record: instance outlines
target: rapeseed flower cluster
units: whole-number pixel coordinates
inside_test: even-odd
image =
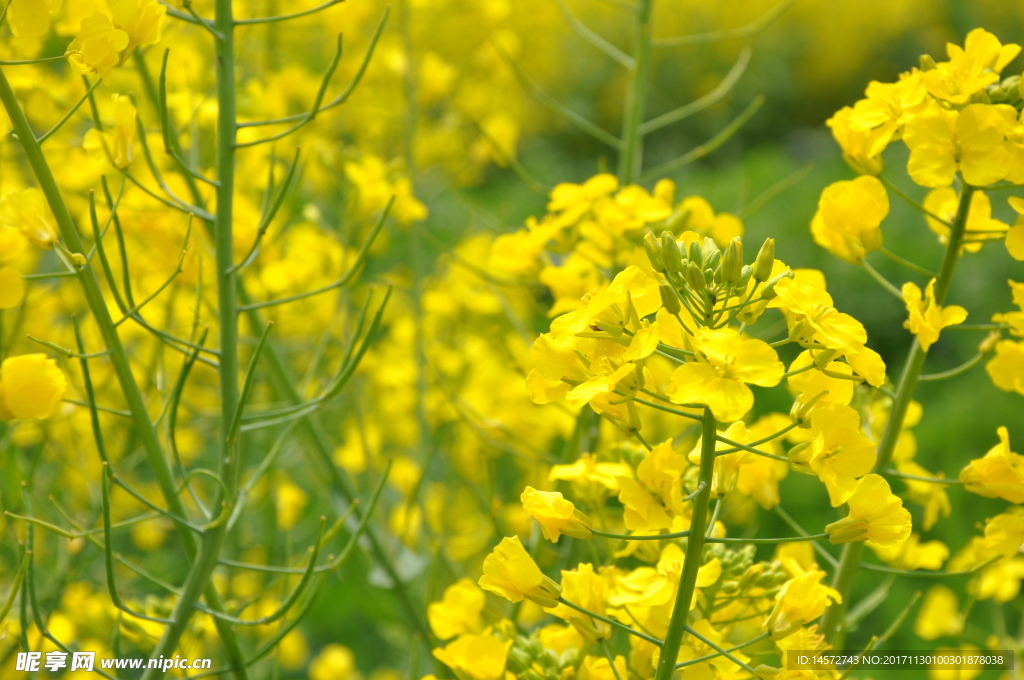
[[[443,194],[480,184],[494,166],[517,170],[524,138],[558,126],[530,112],[531,73],[557,94],[580,85],[551,49],[537,49],[526,36],[558,36],[580,19],[564,3],[418,0],[394,7],[354,1],[313,13],[279,2],[117,0],[11,1],[5,20],[17,42],[0,47],[1,64],[8,136],[0,198],[0,451],[4,464],[0,608],[0,674],[12,672],[16,651],[73,649],[215,658],[221,672],[318,680],[389,680],[436,663],[436,676],[478,680],[667,680],[679,666],[687,677],[839,678],[843,672],[782,670],[786,651],[839,648],[856,595],[837,572],[855,574],[865,545],[897,577],[944,570],[965,581],[969,601],[1012,602],[1024,577],[1021,462],[1005,428],[949,474],[919,464],[913,427],[926,420],[912,394],[918,375],[893,376],[861,324],[831,297],[824,273],[775,258],[787,244],[747,239],[743,220],[672,180],[606,173],[549,187],[543,213],[496,234],[476,229],[435,262],[425,261]],[[884,249],[893,192],[882,173],[886,147],[907,144],[909,177],[927,189],[922,220],[953,263],[998,240],[1015,260],[1024,259],[1024,199],[1010,197],[1017,224],[1002,223],[1002,189],[1024,181],[1020,81],[1002,73],[1019,50],[978,29],[942,63],[928,59],[894,83],[871,83],[862,102],[837,112],[828,124],[858,177],[826,187],[810,226],[813,240],[847,263],[864,265]],[[952,268],[896,288],[919,361],[967,318],[968,308],[949,303]],[[1015,308],[996,315],[979,355],[997,388],[1024,395],[1024,284],[1009,281]],[[387,658],[305,623],[328,597],[379,613],[385,637],[409,648],[404,658]],[[1010,507],[990,518],[955,552],[927,533],[953,514],[948,489],[953,485]],[[959,639],[969,620],[953,590],[941,585],[927,592],[913,629],[924,640]],[[831,509],[801,526],[786,513],[802,494]],[[327,44],[318,72],[283,61]],[[390,590],[395,612],[375,602],[368,584]],[[63,588],[47,577],[54,564],[70,573]]]

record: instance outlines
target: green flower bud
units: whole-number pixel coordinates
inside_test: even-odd
[[[707,282],[701,269],[692,259],[688,264],[685,273],[686,283],[693,292],[701,293],[707,289]]]
[[[507,658],[507,668],[514,673],[522,673],[528,670],[533,661],[532,657],[526,650],[514,647],[509,650]]]
[[[657,272],[664,272],[665,268],[662,253],[661,245],[652,233],[648,232],[644,238],[644,247],[649,260],[653,268]]]
[[[705,237],[702,246],[703,261],[706,265],[710,263],[711,258],[717,253],[719,258],[721,257],[721,252],[714,240],[709,237]]]
[[[937,64],[931,56],[926,54],[922,54],[919,59],[919,66],[921,71],[929,71],[937,69]]]
[[[768,300],[774,299],[776,296],[774,289],[776,284],[784,278],[792,278],[793,274],[792,271],[787,271],[769,280],[763,287],[761,295],[763,299]]]
[[[752,278],[753,268],[749,265],[744,265],[741,269],[740,276],[736,283],[739,288],[746,288]]]
[[[666,231],[661,236],[661,252],[665,271],[672,272],[681,272],[683,268],[682,256],[678,244],[675,239],[674,235]]]
[[[722,276],[725,281],[731,283],[738,281],[742,273],[744,263],[743,246],[740,238],[734,238],[728,245],[723,258],[722,271]]]
[[[753,268],[753,276],[756,281],[762,282],[767,280],[771,277],[771,273],[774,266],[775,258],[775,244],[774,239],[768,238],[764,243],[758,253]]]
[[[688,251],[688,259],[699,264],[703,262],[703,255],[699,242],[694,241],[689,244]]]
[[[681,304],[678,295],[672,286],[666,281],[662,281],[659,286],[659,290],[663,307],[671,314],[675,315],[679,313],[681,309]]]
[[[703,274],[706,286],[709,288],[714,284],[716,276],[717,269],[713,269],[709,267],[704,269]]]
[[[704,268],[713,270],[718,269],[722,261],[722,252],[717,249],[704,259]]]
[[[688,208],[687,210],[677,210],[669,217],[666,223],[666,227],[670,230],[676,233],[684,229],[690,218],[691,212]]]
[[[867,539],[868,520],[864,519],[854,519],[848,517],[826,525],[825,530],[828,535],[830,543],[837,544],[860,541]]]

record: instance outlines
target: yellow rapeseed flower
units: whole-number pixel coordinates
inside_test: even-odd
[[[732,328],[717,329],[699,328],[691,340],[698,359],[678,367],[673,374],[671,383],[666,392],[672,401],[679,404],[694,403],[707,405],[718,421],[729,422],[741,419],[753,406],[754,396],[747,384],[770,387],[778,384],[785,370],[774,349],[764,341],[744,337]]]
[[[14,230],[18,231],[33,244],[40,248],[51,249],[57,240],[57,227],[49,207],[42,192],[34,187],[21,190],[13,190],[6,193],[0,200],[0,224]],[[11,238],[5,238],[2,243],[6,244]]]
[[[129,42],[125,50],[126,56],[134,47],[153,45],[161,40],[163,24],[166,16],[166,7],[157,0],[110,0],[110,8],[114,25],[129,36]]]
[[[484,562],[483,575],[478,582],[481,588],[501,596],[514,603],[527,599],[548,608],[557,606],[561,590],[560,586],[550,578],[543,574],[533,559],[524,549],[518,536],[504,538]]]
[[[973,460],[961,470],[959,478],[965,489],[973,493],[990,498],[1001,498],[1015,504],[1024,503],[1024,456],[1010,450],[1009,434],[1006,427],[999,427],[997,431],[1000,443],[989,450],[984,457]]]
[[[357,680],[362,677],[357,670],[355,656],[349,648],[339,644],[329,644],[323,648],[321,652],[309,665],[309,680]]]
[[[121,170],[126,170],[131,166],[133,159],[133,150],[137,129],[137,112],[129,96],[117,94],[116,93],[113,97],[114,107],[114,125],[112,129],[102,132],[96,129],[89,130],[83,141],[83,147],[95,157],[108,160],[113,166]]]
[[[983,245],[983,241],[996,240],[1004,237],[1010,228],[1007,224],[992,217],[992,207],[990,197],[982,191],[976,191],[972,194],[964,238],[972,242],[961,245],[962,252],[978,252]],[[924,199],[923,206],[932,215],[926,215],[926,221],[929,227],[938,237],[940,244],[947,245],[950,233],[950,226],[956,219],[960,201],[960,194],[952,186],[931,190]]]
[[[822,193],[818,203],[818,209],[812,220],[811,229],[815,242],[840,259],[856,264],[862,262],[867,254],[881,247],[884,241],[880,225],[889,212],[889,200],[884,187],[878,179],[866,174],[853,180],[836,182],[827,187]]]
[[[62,398],[67,388],[67,380],[53,359],[49,359],[43,354],[31,354],[7,358],[0,365],[0,421],[15,418],[47,418]]]
[[[1012,228],[1007,232],[1005,239],[1005,245],[1008,251],[1013,258],[1019,261],[1024,261],[1024,198],[1016,197],[1010,197],[1008,200],[1011,206],[1018,214],[1017,220]]]
[[[299,487],[286,478],[274,488],[274,499],[276,511],[276,521],[278,529],[287,530],[293,528],[298,521],[308,502],[308,495]]]
[[[835,544],[863,540],[868,540],[886,547],[903,542],[910,536],[912,525],[910,513],[903,506],[901,499],[892,493],[888,483],[879,474],[869,474],[861,479],[852,495],[848,498],[849,513],[846,518],[825,526],[831,543]]]
[[[962,307],[954,305],[942,307],[936,303],[934,291],[936,281],[933,277],[927,284],[923,296],[921,289],[912,282],[905,283],[902,288],[902,294],[910,317],[904,322],[904,327],[910,330],[917,338],[922,348],[926,351],[938,340],[941,330],[945,327],[962,323],[967,317],[967,310]]]
[[[763,625],[763,629],[771,634],[772,640],[780,640],[798,631],[804,624],[821,616],[827,606],[832,603],[842,603],[842,595],[830,587],[820,584],[826,573],[818,570],[813,570],[802,574],[786,582],[778,593],[773,610]]]
[[[464,578],[449,586],[445,591],[441,601],[431,603],[427,609],[427,616],[431,629],[438,638],[444,640],[466,633],[476,633],[482,628],[481,613],[485,604],[485,594],[472,580]]]
[[[605,607],[607,585],[601,575],[595,572],[593,565],[583,562],[574,571],[561,571],[562,579],[563,599],[588,611],[602,616],[606,616]],[[611,626],[567,606],[561,604],[550,612],[561,618],[573,625],[579,633],[591,644],[597,641],[611,637]]]
[[[505,677],[508,651],[512,644],[511,640],[503,642],[495,636],[490,634],[473,635],[467,633],[445,647],[433,650],[435,657],[454,671],[460,680],[499,680]]]
[[[925,596],[913,628],[915,634],[925,640],[932,640],[945,636],[958,636],[962,631],[965,623],[964,618],[960,611],[956,594],[949,588],[943,585],[935,585],[930,588]]]
[[[17,307],[21,302],[24,297],[26,288],[25,283],[20,272],[12,267],[0,267],[0,310],[8,310]]]
[[[1006,136],[1016,123],[1017,113],[1013,106],[1001,105],[970,104],[959,112],[936,107],[928,112],[912,118],[907,124],[903,139],[910,150],[908,171],[912,179],[923,187],[950,187],[958,170],[967,184],[974,186],[985,186],[1003,179],[1011,169],[1012,154],[1006,143]]]
[[[35,38],[43,36],[50,30],[50,15],[60,9],[63,0],[12,0],[7,9],[9,26],[14,37]]]
[[[65,56],[73,70],[82,75],[92,75],[105,79],[120,60],[120,53],[128,47],[131,38],[127,32],[115,26],[107,15],[97,12],[82,20],[80,33],[67,48]]]
[[[528,485],[520,496],[524,511],[539,523],[546,539],[556,543],[562,534],[579,539],[590,539],[591,533],[592,521],[584,514],[577,510],[572,502],[565,499],[561,493],[538,491]]]
[[[964,104],[970,101],[972,95],[999,80],[999,74],[1008,63],[1014,59],[1021,50],[1020,46],[1013,44],[1002,45],[996,36],[978,27],[967,34],[964,47],[947,42],[947,53],[950,61],[937,63],[936,68],[923,72],[924,83],[930,94],[951,104]]]

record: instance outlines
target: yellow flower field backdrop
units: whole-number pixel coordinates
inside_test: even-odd
[[[344,0],[9,0],[0,31],[0,677],[160,677],[162,668],[101,668],[100,659],[211,659],[209,669],[168,667],[170,677],[527,680],[799,679],[857,677],[1014,678],[1021,672],[950,666],[904,670],[789,667],[787,651],[910,650],[980,654],[1024,648],[1024,456],[1024,57],[1024,10],[1005,2],[761,0]],[[73,653],[96,652],[96,669],[72,669]]]

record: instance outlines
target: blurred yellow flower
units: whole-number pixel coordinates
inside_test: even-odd
[[[278,529],[285,530],[293,528],[298,521],[308,502],[308,496],[302,489],[289,480],[285,479],[276,485],[274,492],[274,499],[276,510],[276,521]]]
[[[309,680],[357,680],[362,677],[357,670],[355,657],[351,650],[341,644],[330,644],[325,646],[309,666]]]
[[[811,222],[811,231],[816,243],[841,259],[856,264],[862,262],[867,254],[880,248],[884,242],[880,224],[889,212],[889,201],[884,186],[874,176],[866,175],[853,180],[836,182],[825,188],[818,202],[818,209]]]
[[[927,591],[914,625],[914,633],[925,640],[933,640],[940,637],[949,636],[957,636],[962,632],[965,621],[959,609],[957,595],[949,588],[941,584],[933,586]]]
[[[93,75],[103,78],[107,77],[114,66],[118,65],[120,58],[120,52],[127,48],[131,39],[128,33],[116,27],[108,16],[99,11],[82,20],[80,34],[71,42],[66,51],[65,56],[73,70],[82,75]]]
[[[102,132],[94,128],[88,131],[83,141],[83,147],[95,158],[108,160],[113,166],[121,170],[126,170],[131,166],[133,159],[133,149],[137,131],[137,112],[130,98],[126,95],[114,94],[114,129]]]
[[[626,659],[619,655],[614,658],[614,668],[606,657],[587,656],[583,660],[578,673],[579,680],[616,680],[628,678]]]
[[[58,11],[64,0],[12,0],[7,8],[8,21],[12,34],[16,37],[35,38],[43,36],[50,30],[50,15]]]
[[[30,354],[6,358],[0,366],[0,421],[15,418],[44,418],[49,417],[62,398],[67,388],[67,381],[63,373],[53,359],[49,359],[43,354]]]
[[[821,581],[825,575],[823,571],[813,570],[804,573],[791,579],[784,584],[776,597],[775,605],[763,627],[766,632],[770,632],[773,640],[778,640],[793,634],[806,623],[821,616],[824,612],[826,607],[833,603],[842,603],[842,596],[832,588],[822,585]]]
[[[7,310],[15,308],[20,304],[25,294],[26,286],[24,281],[20,272],[11,267],[0,267],[0,310]]]
[[[22,190],[13,190],[6,193],[0,199],[0,222],[5,226],[19,231],[32,243],[39,248],[50,249],[57,241],[55,221],[43,194],[38,188],[29,188]]]
[[[505,677],[508,650],[513,645],[511,640],[503,642],[493,635],[487,634],[476,635],[468,634],[460,637],[445,647],[433,650],[434,656],[454,671],[461,680],[499,680]]]
[[[166,14],[166,7],[157,0],[110,0],[110,7],[114,26],[123,31],[129,36],[129,42],[125,50],[129,51],[138,46],[154,45],[161,40],[163,24]]]
[[[1005,239],[1005,245],[1008,251],[1013,258],[1019,261],[1024,261],[1024,198],[1018,197],[1011,197],[1007,200],[1011,206],[1018,214],[1015,224],[1007,233]]]
[[[427,609],[427,616],[431,629],[439,639],[444,640],[466,633],[476,633],[482,628],[481,613],[485,604],[485,594],[472,580],[464,578],[446,588],[441,601],[431,603]]]

